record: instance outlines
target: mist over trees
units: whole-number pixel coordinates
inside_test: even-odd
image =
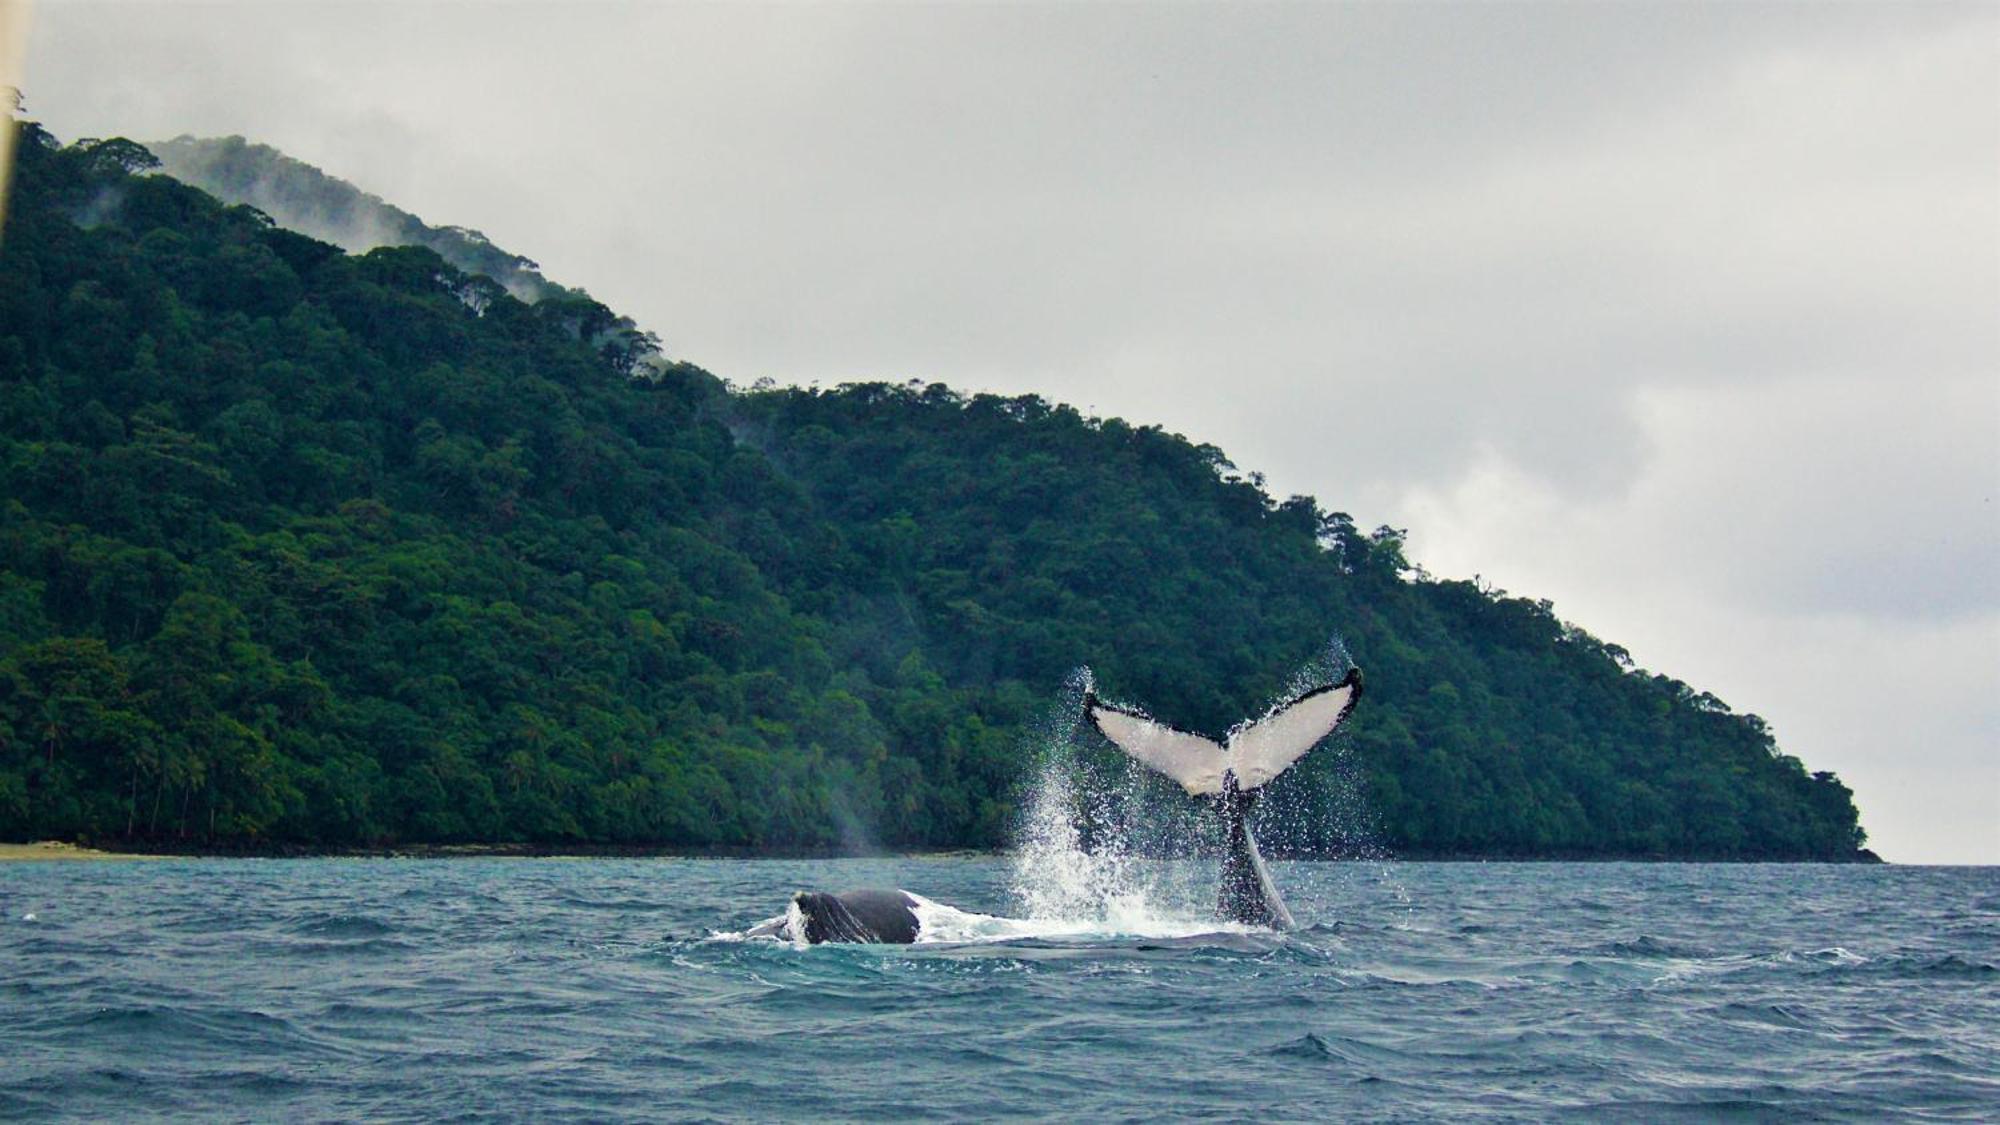
[[[1848,858],[1863,842],[1849,790],[1779,750],[1764,724],[1681,682],[1635,670],[1622,650],[1558,619],[1547,603],[1413,574],[1394,529],[1364,530],[1308,497],[1274,498],[1212,446],[1028,397],[962,396],[938,384],[735,391],[700,369],[659,359],[657,343],[587,296],[559,293],[531,303],[417,245],[349,254],[163,175],[125,141],[60,144],[26,124],[0,258],[0,836],[254,847],[508,841],[770,848],[1002,844],[1041,724],[1076,665],[1094,667],[1101,691],[1212,734],[1272,703],[1336,632],[1369,680],[1342,751],[1309,757],[1297,784],[1323,784],[1343,769],[1366,788],[1385,844],[1411,853]],[[1327,826],[1292,845],[1337,850],[1353,841]]]
[[[497,247],[482,232],[458,227],[434,227],[374,195],[265,145],[249,143],[244,137],[200,138],[185,135],[145,145],[165,172],[228,203],[249,205],[266,213],[284,227],[339,246],[354,253],[386,246],[425,246],[460,270],[494,279],[519,299],[532,303],[543,298],[581,295],[545,279],[537,262]]]

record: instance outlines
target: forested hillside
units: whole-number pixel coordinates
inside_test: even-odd
[[[1001,844],[1032,744],[1070,669],[1090,664],[1103,691],[1213,734],[1265,705],[1337,633],[1369,679],[1348,743],[1390,846],[1420,853],[1850,858],[1862,841],[1848,789],[1779,752],[1764,725],[1557,620],[1548,605],[1412,575],[1393,530],[1365,533],[1306,497],[1277,502],[1209,446],[1030,398],[969,397],[919,384],[736,393],[696,367],[663,363],[625,319],[579,295],[528,303],[418,247],[349,255],[156,173],[146,150],[121,140],[61,146],[28,125],[0,252],[0,834],[210,846],[495,841],[768,847]]]
[[[144,146],[161,162],[161,170],[228,203],[246,204],[264,212],[285,227],[359,253],[383,246],[422,246],[433,250],[456,268],[497,280],[513,295],[529,303],[547,296],[579,296],[544,277],[535,261],[496,246],[479,231],[452,226],[435,227],[372,194],[265,145],[249,143],[244,137],[198,138],[186,135]]]

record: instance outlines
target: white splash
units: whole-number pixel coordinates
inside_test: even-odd
[[[1019,924],[1039,936],[1082,934],[1145,936],[1183,936],[1244,928],[1217,920],[1213,914],[1214,864],[1162,858],[1159,838],[1142,792],[1144,780],[1131,776],[1098,776],[1087,773],[1076,760],[1067,731],[1046,740],[1016,835],[1011,889],[1026,917]]]
[[[1254,928],[1205,916],[1178,917],[1155,915],[1141,903],[1122,914],[1106,917],[1041,917],[1011,918],[963,910],[904,891],[916,904],[914,912],[920,924],[918,943],[974,944],[1027,939],[1125,937],[1173,938],[1225,932],[1255,932]]]
[[[755,939],[766,939],[787,944],[802,950],[811,946],[805,939],[805,921],[803,912],[794,899],[788,903],[785,913],[767,918],[741,931],[710,931],[708,940],[722,942],[738,942]]]
[[[785,915],[785,927],[776,935],[782,940],[788,940],[794,949],[806,949],[811,947],[807,937],[807,921],[803,911],[795,898],[788,903]]]

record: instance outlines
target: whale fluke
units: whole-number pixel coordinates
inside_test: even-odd
[[[1225,744],[1172,728],[1144,715],[1100,700],[1093,691],[1085,697],[1085,713],[1092,726],[1128,755],[1180,784],[1192,796],[1216,796],[1225,790],[1225,774],[1234,774],[1236,788],[1249,793],[1283,773],[1336,728],[1352,709],[1361,692],[1361,670],[1353,667],[1340,682],[1316,688],[1272,709],[1263,717],[1234,731]]]
[[[1247,821],[1260,788],[1292,766],[1336,728],[1357,702],[1362,682],[1360,670],[1352,667],[1340,682],[1317,688],[1276,707],[1260,719],[1236,729],[1225,744],[1175,729],[1139,713],[1105,703],[1092,692],[1085,696],[1085,715],[1093,727],[1132,758],[1179,783],[1190,795],[1210,797],[1225,821],[1226,841],[1217,909],[1218,915],[1248,924],[1288,930],[1294,923],[1263,863]]]

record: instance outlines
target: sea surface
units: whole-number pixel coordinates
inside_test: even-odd
[[[1793,1120],[2000,1119],[2000,869],[1751,865],[1276,863],[1273,869],[1304,929],[1285,935],[1215,925],[1132,860],[1120,873],[1133,890],[1071,918],[1024,918],[1036,898],[1017,859],[971,856],[840,861],[461,859],[193,860],[0,864],[0,1118],[81,1120],[940,1119]],[[801,888],[900,886],[966,913],[918,946],[804,946],[739,936]]]

